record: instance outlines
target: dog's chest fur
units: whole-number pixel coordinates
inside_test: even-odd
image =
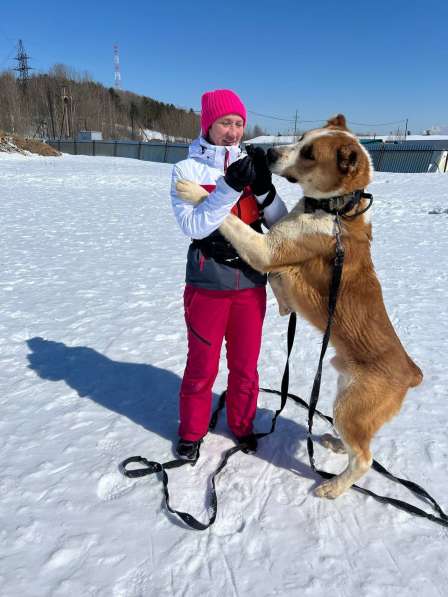
[[[274,292],[285,312],[293,310],[301,313],[315,325],[321,329],[325,324],[325,315],[327,311],[328,293],[331,280],[335,250],[335,217],[325,212],[304,213],[304,203],[302,199],[291,212],[280,222],[274,226],[280,237],[292,239],[312,245],[316,243],[328,246],[327,254],[317,253],[309,259],[293,265],[285,267],[270,276],[270,282]],[[362,216],[355,221],[344,225],[343,241],[345,250],[343,281],[345,287],[350,286],[350,294],[355,297],[358,288],[361,292],[366,277],[374,275],[370,254],[370,234],[371,226]]]
[[[335,231],[335,224],[333,216],[321,210],[314,213],[305,213],[305,202],[302,198],[286,217],[281,220],[278,224],[274,225],[274,228],[278,228],[286,238],[296,238],[307,235],[314,234],[321,234],[333,236]]]

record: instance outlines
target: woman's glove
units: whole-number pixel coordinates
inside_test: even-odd
[[[272,174],[267,163],[265,151],[260,147],[252,148],[250,145],[247,149],[248,156],[252,158],[255,171],[255,179],[251,184],[252,191],[258,196],[263,195],[272,189]]]
[[[224,179],[228,185],[237,191],[242,191],[246,185],[252,185],[252,184],[256,176],[255,167],[252,158],[248,156],[234,162],[228,166]]]

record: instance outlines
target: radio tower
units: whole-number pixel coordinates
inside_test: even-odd
[[[113,47],[114,51],[114,67],[115,71],[114,86],[116,90],[122,89],[121,88],[121,75],[120,66],[119,53],[119,49],[117,44],[116,43]]]
[[[18,40],[17,53],[15,60],[18,62],[18,66],[14,70],[18,72],[18,76],[19,84],[23,93],[27,92],[26,91],[29,78],[29,71],[32,70],[28,63],[29,57],[26,53],[22,40]]]

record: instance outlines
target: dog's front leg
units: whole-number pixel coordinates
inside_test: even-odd
[[[194,182],[184,179],[179,179],[176,184],[176,190],[177,194],[181,199],[194,205],[198,205],[207,197],[209,193],[205,190],[198,184]]]
[[[219,228],[220,232],[230,241],[242,259],[255,269],[261,272],[269,272],[288,265],[296,264],[311,258],[322,248],[318,246],[308,248],[297,233],[294,221],[289,222],[287,218],[274,225],[267,234],[258,233],[231,213],[224,221]]]
[[[272,263],[272,253],[269,241],[269,235],[264,235],[257,232],[231,213],[224,221],[218,229],[232,245],[236,250],[241,258],[253,268],[261,272],[268,272]]]

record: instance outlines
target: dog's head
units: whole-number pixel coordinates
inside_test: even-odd
[[[286,178],[291,182],[299,182],[306,195],[318,198],[326,198],[336,195],[340,195],[364,188],[368,185],[372,177],[372,164],[368,153],[353,134],[347,128],[345,118],[341,113],[329,120],[323,128],[314,129],[306,132],[295,145],[273,148],[269,149],[267,155],[268,164],[272,172]]]

